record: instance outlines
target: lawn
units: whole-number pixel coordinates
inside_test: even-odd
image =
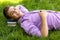
[[[29,11],[32,10],[42,10],[40,9],[51,10],[60,11],[60,0],[11,0],[13,1],[9,0],[10,1],[4,0],[0,0],[0,40],[60,40],[60,31],[49,31],[49,36],[46,38],[38,37],[34,36],[30,36],[26,34],[24,30],[17,24],[15,27],[11,26],[7,26],[6,19],[3,15],[3,8],[8,5],[13,5],[14,6],[19,4],[25,6]],[[15,2],[14,3],[14,1],[15,1]]]

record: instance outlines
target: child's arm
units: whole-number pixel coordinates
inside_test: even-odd
[[[47,37],[48,35],[48,28],[47,21],[47,17],[48,13],[45,11],[40,12],[39,14],[41,17],[42,24],[41,25],[41,33],[42,37]]]
[[[41,34],[41,33],[37,26],[34,25],[33,22],[32,23],[30,19],[28,15],[28,17],[26,16],[24,17],[23,18],[23,19],[18,21],[19,25],[21,24],[21,26],[25,31],[26,33],[30,35],[39,36],[40,38]]]
[[[16,7],[24,13],[25,13],[25,14],[29,12],[27,8],[22,5],[17,5]]]

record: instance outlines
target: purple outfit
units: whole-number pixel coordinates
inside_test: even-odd
[[[39,15],[40,10],[36,10],[32,11],[29,12],[26,8],[21,5],[19,8],[24,14],[18,21],[21,25],[21,26],[25,31],[26,33],[30,35],[41,36],[41,31],[40,33],[41,27],[41,19]],[[59,29],[60,27],[60,13],[59,12],[47,11],[48,12],[47,21],[48,26],[49,30],[54,29],[52,28],[56,29]]]

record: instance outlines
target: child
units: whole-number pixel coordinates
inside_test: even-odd
[[[6,18],[9,19],[14,20],[18,20],[18,23],[22,25],[21,26],[25,31],[26,33],[30,35],[38,36],[41,37],[39,36],[46,37],[48,36],[48,30],[52,30],[54,28],[56,30],[60,28],[60,13],[58,12],[54,12],[51,10],[52,11],[46,10],[40,10],[28,11],[25,7],[21,5],[17,5],[16,7],[12,6],[8,6],[3,9],[3,13]]]

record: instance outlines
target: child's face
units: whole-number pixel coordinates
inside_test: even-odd
[[[13,19],[19,19],[23,14],[19,9],[16,5],[16,7],[12,6],[11,6],[8,11],[8,15]]]

